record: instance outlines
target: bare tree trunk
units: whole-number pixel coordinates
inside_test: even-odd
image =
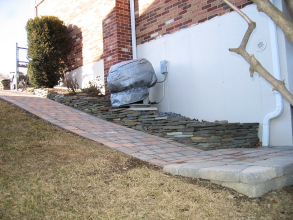
[[[277,8],[268,0],[252,0],[257,6],[259,11],[263,12],[269,16],[276,24],[277,26],[281,28],[281,29],[290,41],[293,43],[293,23]],[[292,0],[287,1],[291,3],[288,4],[292,5]]]
[[[250,54],[246,51],[246,47],[249,39],[252,33],[256,26],[256,23],[251,20],[250,19],[246,14],[241,11],[227,0],[223,0],[223,1],[242,16],[247,22],[249,26],[245,34],[239,47],[237,48],[233,48],[229,49],[229,50],[238,54],[242,56],[250,65],[250,76],[252,77],[254,72],[255,72],[259,73],[262,77],[272,85],[273,85],[275,90],[276,90],[281,94],[282,94],[284,98],[288,100],[291,105],[293,106],[293,96],[288,90],[285,86],[285,85],[284,81],[281,81],[277,79],[268,72],[254,56]],[[263,0],[261,1],[267,2],[267,0]]]

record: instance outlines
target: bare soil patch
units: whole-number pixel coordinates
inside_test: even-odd
[[[206,181],[167,175],[158,168],[94,142],[65,131],[47,123],[7,103],[0,100],[0,219],[293,219],[293,187],[269,193],[261,198],[253,199],[243,196],[232,190],[221,187]]]

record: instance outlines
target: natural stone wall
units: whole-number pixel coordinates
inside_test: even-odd
[[[41,92],[37,91],[38,95],[46,96],[51,99],[58,102],[114,123],[131,128],[169,139],[205,150],[221,149],[243,147],[250,147],[254,146],[259,142],[258,131],[259,123],[228,123],[227,121],[215,122],[201,122],[195,119],[184,117],[165,116],[160,113],[152,111],[138,111],[128,110],[128,107],[111,107],[110,102],[103,99],[104,98],[88,97],[83,93],[74,96],[62,95],[45,91]]]

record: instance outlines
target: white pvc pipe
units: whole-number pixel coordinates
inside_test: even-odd
[[[17,87],[15,87],[17,92],[18,88],[18,69],[19,57],[18,44],[16,41],[16,65],[15,76],[15,80],[14,78],[16,86]]]
[[[137,59],[137,53],[136,36],[135,19],[135,13],[134,4],[134,0],[130,0],[130,7],[131,21],[131,25],[132,41],[132,47],[133,59]]]
[[[262,145],[265,146],[269,146],[270,134],[270,120],[277,117],[282,114],[283,108],[283,103],[282,96],[279,92],[275,91],[274,90],[275,95],[276,105],[276,110],[266,115],[263,120],[263,126]],[[276,79],[281,80],[280,62],[279,55],[277,32],[276,24],[269,18],[269,26],[271,41],[272,54],[273,70],[273,74]],[[273,0],[270,0],[272,3],[273,5]]]

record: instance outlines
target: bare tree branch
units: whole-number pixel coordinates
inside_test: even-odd
[[[245,49],[251,34],[255,28],[256,27],[256,23],[254,22],[244,13],[231,3],[228,1],[224,0],[224,2],[234,10],[240,14],[247,22],[249,25],[249,27],[241,43],[240,47],[244,49]],[[237,53],[237,48],[235,49],[231,49],[229,50]]]
[[[281,94],[282,94],[284,98],[288,100],[291,105],[293,106],[293,96],[288,90],[285,86],[284,81],[281,81],[277,79],[268,72],[254,56],[250,54],[246,51],[246,47],[249,39],[252,33],[256,26],[256,23],[250,20],[246,14],[241,11],[227,0],[223,0],[224,2],[237,12],[246,20],[248,24],[248,28],[245,34],[239,47],[237,48],[230,49],[230,51],[234,52],[242,56],[250,65],[250,76],[253,76],[254,71],[255,72],[259,73],[262,77],[272,85],[274,86],[274,90],[276,90]]]
[[[281,29],[289,40],[293,43],[293,23],[277,8],[268,0],[252,0],[257,6],[259,11],[263,12],[269,16],[276,24],[277,26],[281,28]],[[292,2],[292,0],[287,1],[290,2]],[[292,3],[289,4],[292,5]]]
[[[225,3],[235,11],[239,13],[249,24],[252,22],[248,16],[240,10],[234,5],[228,1],[226,1],[224,0]]]

